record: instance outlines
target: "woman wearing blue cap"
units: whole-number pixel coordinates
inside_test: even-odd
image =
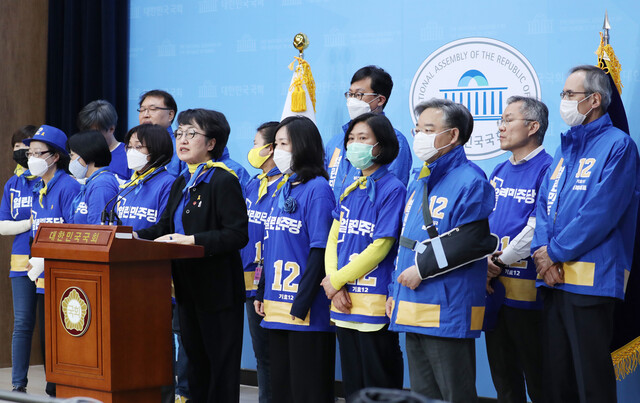
[[[72,202],[71,211],[73,217],[71,221],[75,224],[101,224],[102,211],[113,207],[114,199],[119,190],[119,183],[114,173],[109,170],[109,166],[112,157],[107,142],[101,132],[95,131],[74,134],[69,140],[70,159],[69,172],[82,184],[81,189]]]
[[[42,179],[36,180],[33,191],[31,238],[34,238],[40,223],[67,223],[72,222],[71,209],[72,201],[80,190],[80,184],[65,172],[69,161],[69,155],[66,149],[67,136],[59,129],[46,125],[42,125],[31,139],[26,139],[22,142],[30,147],[27,153],[29,171]],[[44,353],[44,258],[31,258],[29,261],[31,268],[28,275],[36,283],[40,315],[41,345]],[[54,395],[55,391],[47,386],[47,394]]]
[[[13,133],[11,140],[13,152],[13,158],[17,165],[13,176],[6,182],[0,207],[0,235],[15,235],[11,253],[10,273],[13,301],[14,323],[12,338],[12,381],[13,391],[26,392],[27,376],[29,365],[32,339],[36,318],[36,300],[35,285],[27,276],[27,267],[30,250],[29,241],[31,225],[30,217],[31,213],[32,189],[35,178],[28,170],[26,153],[29,149],[22,141],[33,136],[37,130],[36,126],[29,125],[21,127]]]

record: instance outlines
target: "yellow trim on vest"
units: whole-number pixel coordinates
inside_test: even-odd
[[[552,174],[550,178],[550,180],[555,180],[559,178],[559,174],[561,169],[563,165],[564,160],[565,159],[561,158],[558,163]]]
[[[329,163],[328,166],[330,168],[334,168],[336,165],[336,161],[340,155],[340,151],[342,151],[338,148],[335,148]]]
[[[470,330],[482,330],[485,311],[485,306],[471,306],[471,317]]]
[[[244,274],[245,290],[248,291],[257,290],[257,285],[254,284],[255,272],[256,271],[251,271],[249,272],[245,271]]]
[[[10,267],[13,272],[14,271],[18,272],[23,271],[27,271],[27,267],[29,259],[29,255],[15,255],[11,254]]]
[[[294,322],[291,318],[291,309],[292,303],[278,301],[264,300],[264,308],[265,316],[263,320],[267,322],[273,322],[292,325],[306,326],[310,326],[310,313],[308,313],[304,321],[302,321],[297,317]]]
[[[386,297],[385,295],[375,294],[349,293],[352,303],[351,314],[358,315],[362,315],[376,317],[383,317],[386,315],[385,311]],[[331,307],[331,311],[338,313],[341,313],[334,306],[332,302]]]
[[[424,304],[405,301],[399,301],[396,319],[396,324],[403,325],[425,327],[440,327],[440,305],[434,304]]]
[[[594,286],[595,268],[595,263],[589,262],[563,262],[564,280],[565,284],[571,284],[581,286]]]
[[[36,288],[43,289],[45,288],[45,280],[42,278],[37,278],[36,281]]]
[[[535,302],[537,298],[537,292],[535,284],[535,280],[515,278],[500,276],[498,278],[505,288],[505,297],[511,300],[529,302]]]

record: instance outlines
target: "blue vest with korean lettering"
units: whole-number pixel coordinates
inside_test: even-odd
[[[72,213],[72,203],[75,197],[80,192],[80,184],[72,177],[59,168],[47,185],[47,191],[40,201],[40,189],[44,187],[44,181],[35,181],[33,189],[32,214],[32,223],[31,238],[34,238],[40,223],[71,223],[73,218]],[[44,294],[44,272],[40,276],[36,281],[37,293]]]
[[[128,187],[121,191],[121,195],[118,198],[116,211],[123,225],[132,226],[134,231],[150,227],[156,223],[166,206],[171,187],[175,179],[163,166],[156,171],[150,174],[148,178],[145,178],[136,185],[130,188]]]
[[[292,322],[290,312],[298,291],[298,287],[305,274],[307,261],[311,248],[325,248],[332,220],[331,214],[335,207],[335,201],[327,180],[322,177],[317,177],[306,182],[291,187],[290,197],[295,201],[296,206],[293,212],[287,212],[278,205],[278,196],[282,189],[275,194],[273,206],[265,223],[264,254],[264,265],[263,274],[265,278],[264,305],[265,316],[261,324],[264,328],[303,331],[331,331],[335,328],[330,324],[329,310],[330,302],[319,284],[312,285],[315,297],[305,320],[296,319]]]
[[[590,123],[573,127],[561,136],[561,144],[540,189],[532,251],[546,245],[548,254],[552,261],[563,263],[564,283],[557,284],[554,288],[577,294],[624,298],[626,278],[631,268],[640,188],[640,163],[636,145],[630,136],[613,126],[609,115],[606,114]],[[542,280],[537,279],[537,286],[547,286]]]
[[[248,227],[249,242],[241,251],[241,256],[244,269],[245,288],[247,297],[252,297],[256,295],[259,278],[255,278],[255,271],[263,255],[264,224],[273,204],[276,199],[272,196],[280,180],[279,179],[268,185],[267,192],[258,202],[258,194],[260,185],[260,181],[256,174],[249,182],[245,188],[245,198],[249,222]]]
[[[91,224],[96,225],[101,224],[101,217],[103,210],[110,209],[113,205],[113,199],[119,190],[119,182],[116,176],[105,167],[93,173],[81,187],[80,191],[72,203],[72,208],[73,214],[72,223],[77,224]]]
[[[399,332],[410,332],[442,337],[461,338],[480,337],[484,315],[487,264],[484,258],[442,275],[424,280],[414,291],[397,283],[397,276],[408,268],[415,271],[414,252],[404,247],[400,247],[391,291],[394,301],[390,329]],[[489,183],[468,161],[462,146],[458,146],[429,165],[430,175],[412,182],[407,192],[408,196],[403,219],[403,237],[421,241],[429,238],[423,219],[422,210],[423,187],[428,186],[431,216],[440,234],[467,223],[487,218],[493,209],[495,198],[493,189]]]
[[[501,249],[505,248],[522,230],[526,225],[529,217],[535,217],[536,211],[536,197],[542,181],[552,160],[551,156],[543,150],[529,160],[521,164],[515,165],[508,161],[503,162],[496,167],[490,176],[490,183],[495,187],[495,207],[489,218],[491,231],[499,236],[501,240]],[[511,307],[525,309],[542,309],[542,302],[535,288],[536,269],[531,256],[511,265],[508,269],[504,270],[498,278],[503,284],[505,288],[505,297],[504,304]]]
[[[0,220],[4,221],[7,220],[20,221],[29,219],[31,214],[32,200],[33,196],[32,189],[35,181],[40,178],[28,179],[30,172],[26,171],[17,173],[9,179],[5,185],[3,193],[2,201],[0,205]],[[27,272],[26,267],[28,262],[30,251],[30,245],[29,243],[31,231],[27,231],[20,234],[15,235],[12,247],[11,256],[10,277],[26,276]]]
[[[357,188],[347,195],[334,211],[334,219],[339,220],[340,224],[337,247],[338,263],[338,270],[347,265],[353,257],[364,250],[376,239],[389,237],[397,239],[399,235],[406,192],[404,185],[393,174],[387,173],[375,182],[375,198],[373,203],[370,199],[366,189]],[[388,294],[388,286],[391,281],[391,274],[395,267],[394,262],[397,255],[397,242],[382,261],[369,272],[354,282],[346,285],[351,298],[352,306],[350,314],[342,313],[332,307],[331,314],[332,319],[365,323],[381,324],[390,323],[385,313],[385,305]]]

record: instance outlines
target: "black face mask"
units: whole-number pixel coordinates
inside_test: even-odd
[[[28,168],[28,159],[26,155],[28,149],[20,149],[18,150],[14,150],[13,153],[13,160],[24,168]]]

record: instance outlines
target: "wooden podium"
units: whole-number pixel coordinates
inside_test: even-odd
[[[131,227],[42,223],[32,244],[32,256],[45,257],[45,313],[46,375],[47,381],[57,383],[57,397],[87,396],[106,402],[160,402],[160,386],[172,384],[171,278],[170,259],[202,257],[205,250],[200,246],[189,246],[133,239]]]

